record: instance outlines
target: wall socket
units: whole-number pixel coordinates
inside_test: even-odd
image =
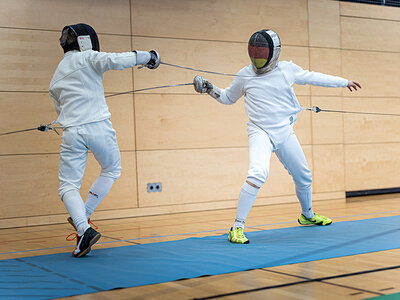
[[[148,183],[147,186],[147,192],[161,192],[162,190],[162,183],[160,182],[156,183]]]

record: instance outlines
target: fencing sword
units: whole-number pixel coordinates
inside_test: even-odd
[[[190,67],[174,64],[169,63],[161,61],[160,64],[177,68],[179,68],[193,71],[205,73],[217,75],[227,76],[234,77],[249,77],[253,78],[258,76],[256,75],[240,75],[236,74],[226,73],[219,72],[206,70]]]
[[[192,67],[188,67],[175,64],[173,64],[161,61],[160,64],[161,64],[177,68],[179,68],[194,71],[199,72],[213,74],[217,75],[230,76],[236,76],[236,74],[225,73],[212,71],[205,70],[193,68]],[[250,76],[252,77],[254,77],[255,76]],[[250,77],[249,76],[245,76],[248,77]]]

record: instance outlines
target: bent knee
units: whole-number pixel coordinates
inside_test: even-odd
[[[109,177],[113,179],[114,179],[114,181],[118,179],[121,175],[121,167],[110,170],[102,170],[100,176]]]
[[[301,174],[297,176],[293,176],[294,181],[297,188],[307,188],[311,187],[312,183],[312,175],[311,171],[307,169]]]
[[[72,184],[61,184],[58,190],[59,195],[62,201],[63,201],[63,198],[66,193],[71,191],[75,190],[79,192],[79,188]]]
[[[109,177],[115,179],[113,180],[117,180],[121,175],[121,164],[120,160],[116,160],[115,162],[107,166],[102,168],[100,176]]]

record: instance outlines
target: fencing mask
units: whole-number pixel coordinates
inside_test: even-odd
[[[256,74],[264,74],[274,69],[278,61],[280,55],[281,49],[281,45],[279,37],[277,33],[271,30],[265,29],[254,33],[250,38],[248,44],[248,51],[252,64],[254,70]]]
[[[63,28],[61,37],[60,38],[60,44],[63,49],[65,53],[69,51],[74,50],[84,51],[89,50],[100,51],[99,41],[96,33],[94,29],[89,25],[80,23],[73,25],[68,25]]]

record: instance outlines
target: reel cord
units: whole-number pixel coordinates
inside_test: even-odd
[[[26,129],[14,131],[3,133],[0,134],[0,136],[12,134],[19,133],[36,130],[43,131],[41,132],[53,131],[58,135],[60,135],[57,129],[63,129],[63,127],[57,127],[52,125],[54,125],[53,121],[52,123],[45,125],[41,125],[37,127]]]
[[[322,109],[317,106],[313,106],[312,108],[305,108],[302,110],[312,111],[316,113],[323,112],[341,113],[344,114],[356,114],[367,115],[386,116],[400,116],[400,114],[383,113],[369,112],[350,111],[336,110],[334,110]]]

